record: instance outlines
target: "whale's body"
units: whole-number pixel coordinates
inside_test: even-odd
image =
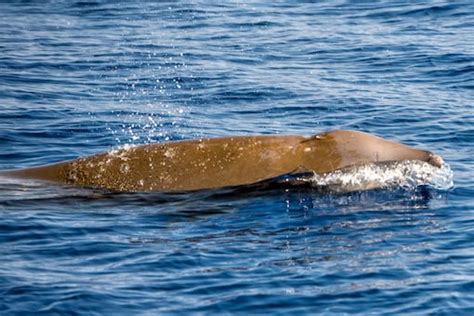
[[[251,184],[287,174],[306,172],[325,173],[343,168],[370,163],[407,160],[419,160],[428,162],[438,167],[442,164],[442,159],[428,151],[416,149],[361,132],[337,130],[323,133],[310,137],[294,135],[284,136],[242,136],[180,141],[145,145],[118,150],[45,166],[1,172],[1,175],[19,178],[30,178],[90,187],[103,188],[118,191],[184,191],[225,187]]]

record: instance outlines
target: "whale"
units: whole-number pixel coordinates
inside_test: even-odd
[[[115,191],[132,192],[160,191],[164,192],[189,191],[247,185],[286,175],[305,173],[322,174],[349,167],[373,163],[382,163],[407,160],[417,160],[426,162],[440,168],[444,160],[430,151],[415,148],[363,132],[348,130],[331,130],[311,136],[293,135],[260,135],[224,137],[174,141],[121,148],[94,155],[37,167],[2,171],[0,176],[7,177],[42,180],[84,187],[99,188]]]

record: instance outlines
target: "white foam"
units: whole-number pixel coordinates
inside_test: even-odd
[[[107,152],[107,155],[111,158],[118,158],[124,161],[125,161],[129,160],[128,155],[131,151],[133,149],[137,146],[136,145],[130,144],[126,144],[114,149],[113,149]],[[107,162],[110,162],[110,160],[107,160]]]
[[[453,173],[448,164],[443,164],[441,168],[436,167],[421,161],[399,161],[401,162],[377,163],[351,167],[324,174],[316,174],[309,180],[313,186],[327,189],[337,192],[345,192],[367,190],[377,188],[398,188],[413,189],[417,187],[426,185],[435,189],[446,190],[453,187]]]

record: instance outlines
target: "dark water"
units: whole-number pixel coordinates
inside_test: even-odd
[[[425,187],[346,194],[325,194],[306,188],[247,189],[186,194],[123,194],[34,183],[15,183],[4,180],[0,185],[0,314],[144,314],[192,312],[206,314],[234,313],[323,314],[473,314],[474,308],[474,6],[472,1],[429,2],[391,1],[309,3],[301,1],[203,2],[1,1],[0,6],[0,170],[48,163],[111,149],[121,145],[211,136],[280,133],[312,134],[334,128],[357,129],[437,152],[444,157],[454,172],[454,188],[447,190]]]

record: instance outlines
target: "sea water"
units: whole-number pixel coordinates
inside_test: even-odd
[[[337,128],[359,130],[440,154],[447,164],[440,169],[416,162],[368,166],[305,178],[311,185],[285,185],[179,193],[123,193],[10,179],[0,180],[0,315],[51,314],[144,315],[193,313],[280,314],[474,314],[474,43],[474,6],[472,1],[335,1],[315,3],[304,1],[157,1],[4,1],[0,3],[0,170],[34,166],[146,143],[220,136],[262,134],[293,134],[310,135]],[[381,183],[370,190],[340,190],[368,187]]]

